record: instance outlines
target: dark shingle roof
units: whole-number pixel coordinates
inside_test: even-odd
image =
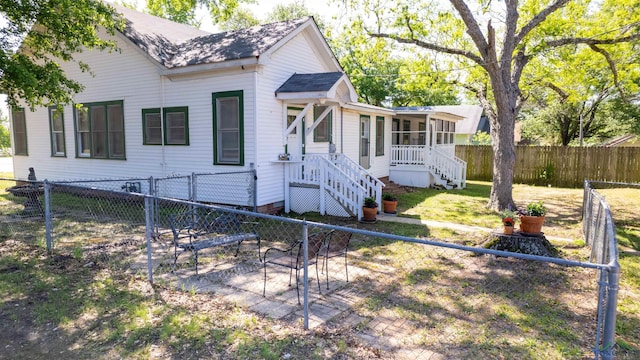
[[[121,32],[135,44],[164,66],[170,68],[201,64],[221,62],[259,56],[304,23],[308,21],[310,17],[258,26],[240,30],[213,34],[195,28],[187,25],[177,23],[120,6],[111,4],[125,18],[125,27]]]
[[[299,74],[293,75],[276,90],[276,94],[279,93],[307,92],[316,91],[329,91],[344,74],[341,72],[329,72],[325,73]]]

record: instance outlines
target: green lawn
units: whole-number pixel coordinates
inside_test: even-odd
[[[239,359],[322,358],[355,359],[394,355],[374,349],[353,334],[365,330],[357,327],[348,331],[339,325],[314,331],[301,331],[301,324],[265,318],[242,307],[224,302],[215,294],[178,291],[149,285],[143,273],[123,271],[121,260],[136,249],[125,247],[106,256],[78,248],[49,255],[36,243],[18,242],[0,231],[0,345],[20,358],[45,359],[58,356],[72,358],[220,358]],[[354,306],[356,314],[366,319],[384,316],[406,319],[411,340],[429,349],[479,358],[581,359],[589,354],[589,344],[584,342],[584,334],[591,334],[595,313],[579,306],[583,297],[593,303],[593,291],[584,289],[594,286],[593,272],[572,268],[560,282],[548,288],[543,280],[554,278],[554,270],[526,264],[514,265],[497,260],[462,257],[448,258],[445,253],[419,257],[420,247],[376,239],[362,239],[354,245],[353,264],[382,258],[381,269],[392,266],[398,270],[367,282],[354,280],[351,286],[365,298]],[[626,210],[640,208],[640,190],[605,190],[616,220],[618,235],[625,251],[621,257],[622,270],[617,327],[618,357],[633,359],[640,353],[640,263],[634,250],[640,250],[638,238],[639,213]],[[500,227],[500,217],[486,208],[491,183],[469,182],[467,190],[455,191],[416,189],[399,193],[399,216],[495,228]],[[518,204],[541,200],[550,208],[543,232],[572,240],[563,250],[584,258],[585,251],[579,245],[581,221],[582,189],[564,189],[515,185],[514,198]],[[485,235],[447,229],[378,221],[362,228],[412,237],[419,236],[478,246]],[[306,219],[344,224],[349,221],[305,214]],[[85,224],[64,224],[68,230],[79,233],[92,227]],[[488,286],[486,282],[495,278],[501,281]],[[518,273],[514,279],[508,276],[510,270]]]

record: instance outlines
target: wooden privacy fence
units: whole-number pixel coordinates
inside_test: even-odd
[[[604,181],[626,182],[635,183],[640,182],[640,147],[572,147],[550,146],[516,146],[516,160],[514,170],[514,183],[520,183],[540,185],[549,185],[561,187],[582,187],[585,179]],[[488,181],[492,181],[493,151],[492,146],[472,145],[456,145],[456,156],[467,162],[467,179]]]

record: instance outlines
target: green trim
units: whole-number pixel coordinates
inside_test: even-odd
[[[159,142],[149,142],[148,138],[147,137],[147,122],[146,115],[151,114],[158,114],[160,117],[160,108],[150,108],[148,109],[143,109],[141,110],[142,114],[142,123],[143,141],[143,145],[162,145],[163,137],[162,132],[158,141]],[[161,131],[163,130],[162,128]]]
[[[327,115],[324,121],[329,121],[326,123],[322,123],[318,125],[318,127],[314,128],[313,134],[314,142],[320,143],[323,142],[331,142],[332,128],[332,118],[333,110],[327,114]],[[326,137],[319,137],[317,132],[319,126],[327,126]],[[318,107],[314,105],[313,113],[314,123],[318,115]],[[329,106],[322,106],[323,108]]]
[[[163,108],[162,120],[163,122],[163,136],[164,144],[166,145],[189,146],[189,125],[188,106],[183,106],[181,107],[169,107]],[[180,143],[170,143],[168,140],[167,114],[167,113],[184,113],[184,142]]]
[[[112,101],[97,102],[77,104],[79,108],[74,106],[74,128],[76,155],[76,158],[109,159],[110,160],[126,160],[126,137],[125,130],[124,109],[123,100],[114,100]],[[111,133],[109,127],[109,106],[113,105],[119,105],[122,116],[122,136],[123,156],[115,156],[111,155],[111,150],[110,141]],[[94,155],[93,138],[93,122],[91,118],[91,109],[95,107],[104,107],[105,131],[105,156],[98,157]],[[80,156],[80,150],[81,142],[79,141],[77,121],[78,121],[77,112],[81,109],[86,109],[89,131],[89,156]]]
[[[376,138],[375,155],[378,156],[384,156],[384,150],[385,146],[384,141],[384,136],[385,118],[382,116],[376,116]],[[380,132],[380,127],[379,129],[380,123],[382,125],[382,129]]]
[[[49,124],[50,135],[51,155],[53,157],[66,157],[66,140],[65,131],[64,112],[62,108],[58,106],[48,106]],[[55,148],[56,143],[54,133],[53,121],[54,117],[52,115],[52,111],[56,111],[60,114],[62,122],[62,141],[63,149],[62,154],[56,153]]]
[[[244,109],[243,90],[239,90],[237,91],[232,91],[212,93],[213,141],[213,153],[214,157],[213,165],[231,165],[244,166]],[[219,161],[218,156],[219,155],[218,148],[219,143],[218,134],[217,104],[220,99],[224,99],[226,98],[237,98],[238,102],[238,157],[237,161]]]
[[[371,119],[370,115],[361,115],[359,116],[358,131],[359,155],[359,159],[358,163],[366,169],[369,169],[371,166],[370,144],[367,149],[367,153],[366,155],[363,154],[362,139],[362,123],[365,118],[368,123],[368,139],[369,145],[371,141]],[[368,158],[368,164],[362,164],[362,159],[364,155]]]
[[[17,107],[12,108],[11,124],[13,136],[14,144],[13,155],[28,156],[28,142],[26,122],[26,113],[25,108]],[[15,113],[22,113],[22,127],[24,130],[24,143],[21,145],[24,147],[24,151],[18,152],[16,140]]]

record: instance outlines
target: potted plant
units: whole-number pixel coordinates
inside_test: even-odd
[[[382,197],[383,201],[383,210],[385,213],[394,214],[396,213],[396,209],[398,201],[397,197],[396,197],[389,193],[383,193]]]
[[[513,234],[515,222],[516,217],[517,218],[518,214],[514,211],[510,209],[506,209],[501,212],[501,216],[503,225],[503,233],[509,235]]]
[[[363,210],[363,220],[366,221],[374,221],[376,220],[376,216],[378,209],[378,204],[375,198],[371,197],[367,197],[364,199]]]
[[[524,233],[537,234],[541,233],[542,226],[544,222],[545,216],[547,210],[542,201],[538,201],[529,203],[525,208],[519,210],[520,216],[520,231]]]

